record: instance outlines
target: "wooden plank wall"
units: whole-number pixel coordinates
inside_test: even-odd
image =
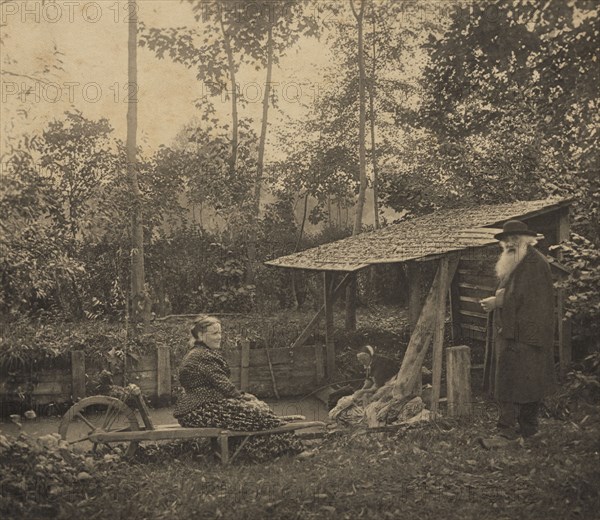
[[[493,245],[485,247],[466,251],[461,256],[457,272],[455,276],[455,283],[458,288],[458,299],[457,306],[461,338],[484,342],[486,335],[486,325],[487,315],[480,306],[479,300],[493,295],[497,282],[494,270],[494,266],[498,257],[498,245]]]
[[[317,368],[317,358],[323,364],[323,355],[319,356],[315,346],[305,346],[292,349],[282,348],[268,350],[276,386],[280,395],[285,396],[302,395],[315,389],[319,383]],[[271,397],[275,395],[266,349],[251,349],[248,370],[248,385],[246,391],[261,397]],[[231,370],[231,379],[239,389],[241,380],[241,351],[231,351],[225,354]],[[322,365],[320,374],[326,369]]]
[[[266,349],[249,349],[249,358],[247,391],[263,398],[276,396],[275,385],[280,396],[296,396],[308,393],[321,384],[325,370],[322,345],[300,347],[293,349],[270,349],[269,354],[272,370],[269,366]],[[11,389],[17,384],[23,392],[31,395],[32,404],[38,405],[65,403],[74,401],[74,391],[79,394],[83,391],[78,383],[80,377],[74,377],[72,367],[77,374],[81,365],[71,367],[68,362],[64,367],[22,372],[15,375],[14,380],[6,373],[0,373],[0,403],[15,401],[15,396]],[[103,367],[90,363],[86,366],[86,379],[96,378],[104,367],[112,371],[114,384],[135,383],[140,387],[143,393],[155,402],[158,397],[165,402],[164,387],[166,378],[172,378],[174,384],[178,386],[177,373],[178,360],[170,364],[162,361],[160,366],[169,368],[170,374],[158,373],[159,354],[144,356],[136,361],[129,359],[124,371],[123,366]],[[241,382],[242,358],[240,350],[224,352],[231,369],[232,380],[239,389]],[[163,395],[158,396],[160,384]]]

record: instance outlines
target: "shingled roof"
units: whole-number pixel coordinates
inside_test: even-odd
[[[532,217],[569,205],[571,201],[567,199],[552,198],[543,200],[523,201],[494,205],[482,205],[442,210],[380,229],[343,239],[266,262],[266,265],[290,268],[329,271],[355,271],[372,264],[401,262],[435,256],[453,251],[483,246],[497,242],[492,236],[499,231],[494,226],[511,219]]]

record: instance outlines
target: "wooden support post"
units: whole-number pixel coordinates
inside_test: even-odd
[[[345,329],[351,331],[356,330],[356,310],[358,293],[357,272],[350,273],[350,279],[346,291],[345,325]]]
[[[447,393],[448,411],[450,416],[466,416],[472,414],[471,378],[471,356],[469,346],[460,346],[450,347],[446,349],[447,367],[446,371],[447,379]]]
[[[570,226],[569,207],[567,206],[561,210],[559,220],[558,227],[557,240],[560,244],[560,242],[568,240],[570,235]]]
[[[432,337],[436,314],[437,294],[441,291],[446,294],[448,287],[448,280],[452,278],[458,264],[458,258],[454,256],[449,260],[445,286],[441,285],[442,271],[440,264],[428,295],[426,299],[415,330],[411,336],[400,370],[393,385],[393,398],[398,399],[405,398],[412,394],[417,378]]]
[[[317,383],[321,383],[325,378],[324,362],[323,351],[322,345],[318,344],[315,347],[315,353],[316,373]]]
[[[72,397],[73,401],[77,401],[82,398],[86,397],[86,392],[85,355],[85,351],[72,351],[71,354],[72,389]]]
[[[437,413],[439,404],[443,356],[444,329],[446,309],[446,298],[449,282],[448,278],[449,264],[448,256],[443,256],[439,262],[439,270],[440,274],[435,311],[434,325],[433,348],[432,387],[432,395],[431,410],[434,415]]]
[[[220,449],[221,459],[221,463],[225,465],[229,463],[229,449],[228,436],[225,434],[221,434],[218,438]]]
[[[422,282],[422,272],[421,265],[416,262],[407,262],[407,275],[409,287],[409,323],[411,335],[415,331],[423,306],[423,300],[421,288]],[[422,376],[421,367],[419,367],[413,394],[421,396],[422,392]]]
[[[457,272],[453,278],[450,284],[449,298],[451,321],[451,336],[453,344],[457,344],[462,338],[460,307],[460,290],[459,286],[460,280]]]
[[[302,332],[291,347],[293,349],[302,346],[308,338],[322,317],[325,313],[325,305],[323,305]],[[333,293],[333,298],[335,299],[343,289],[347,283],[350,277],[350,273],[345,275],[345,276],[335,289]]]
[[[409,322],[411,334],[415,330],[423,305],[423,299],[421,294],[422,272],[420,264],[416,262],[407,262],[407,275],[409,287]]]
[[[169,347],[161,344],[157,349],[157,401],[160,406],[169,406],[171,403],[171,394],[172,390],[171,385],[171,374],[170,351]]]
[[[249,376],[250,354],[249,342],[246,340],[241,340],[241,355],[240,378],[240,391],[247,391],[249,384]]]
[[[333,273],[328,271],[323,273],[324,291],[325,319],[326,345],[327,377],[330,382],[335,378],[335,349],[333,337],[334,331],[333,284]]]

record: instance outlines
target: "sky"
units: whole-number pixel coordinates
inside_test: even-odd
[[[74,107],[90,118],[108,117],[118,138],[124,139],[126,134],[127,64],[128,13],[125,1],[107,0],[95,1],[61,0],[46,2],[28,0],[3,2],[1,15],[4,28],[2,42],[2,115],[4,137],[43,127],[51,119]],[[203,96],[204,87],[196,78],[196,72],[174,63],[168,58],[161,60],[146,48],[138,48],[138,141],[150,150],[162,145],[169,145],[183,125],[200,113],[194,103]],[[305,38],[283,58],[272,74],[279,93],[281,111],[293,118],[301,118],[305,112],[299,100],[306,104],[313,101],[321,80],[321,71],[329,58],[327,48],[316,40]],[[172,27],[196,24],[190,5],[175,0],[141,0],[139,4],[139,19],[150,27]],[[244,70],[239,74],[240,89],[251,101],[243,113],[255,119],[258,128],[262,107],[262,90],[264,86],[264,71]],[[230,103],[224,95],[212,100],[223,120],[229,119]],[[63,70],[37,75],[44,65],[57,63],[52,49],[58,49]],[[47,78],[48,84],[21,79],[9,73],[24,74]],[[272,111],[273,131],[283,122],[283,115]],[[26,107],[27,117],[22,111]]]

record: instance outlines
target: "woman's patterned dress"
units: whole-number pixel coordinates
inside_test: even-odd
[[[178,400],[173,415],[183,427],[210,427],[223,428],[238,431],[256,431],[274,428],[285,424],[271,411],[262,410],[245,400],[230,380],[230,369],[220,352],[210,349],[201,342],[196,342],[191,351],[185,356],[179,369],[179,381],[185,392]],[[301,442],[293,433],[254,436],[248,439],[238,456],[250,461],[261,461],[281,455],[300,453],[303,449]],[[234,437],[230,442],[234,449],[242,440]]]

